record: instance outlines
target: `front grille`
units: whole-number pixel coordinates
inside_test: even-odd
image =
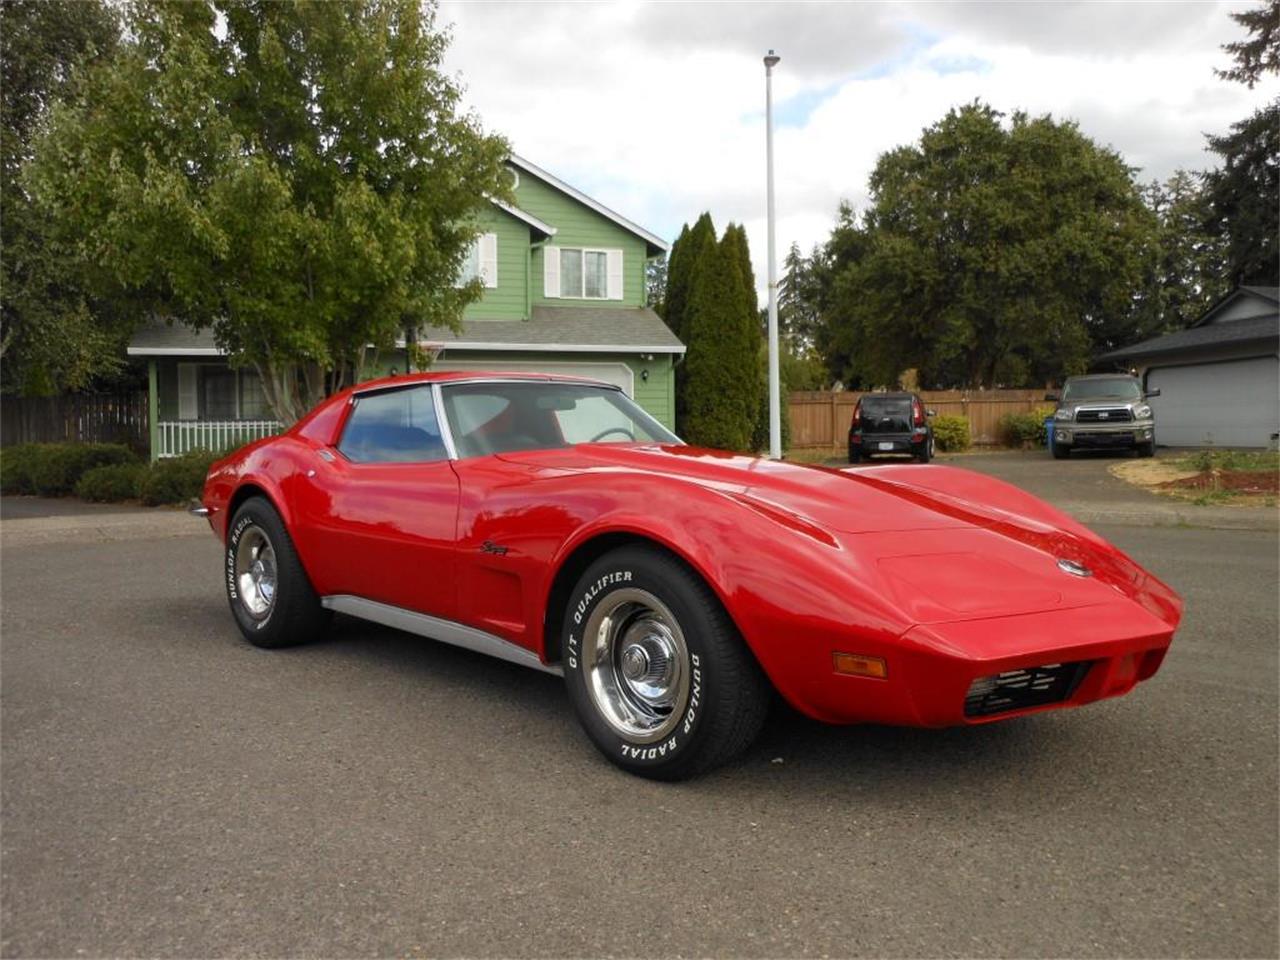
[[[1104,423],[1133,422],[1133,413],[1128,407],[1117,407],[1102,409],[1082,409],[1077,411],[1075,419],[1077,423]]]
[[[1081,431],[1075,431],[1075,442],[1077,446],[1108,447],[1128,447],[1134,445],[1136,438],[1132,431],[1105,433],[1093,433]]]
[[[966,717],[979,717],[1060,702],[1070,697],[1091,666],[1091,661],[1060,663],[1010,671],[974,680],[966,696],[964,713]]]

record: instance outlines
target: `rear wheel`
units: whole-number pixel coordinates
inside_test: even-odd
[[[860,462],[862,458],[861,451],[856,447],[850,444],[848,451],[848,462],[851,464],[856,464]]]
[[[934,455],[934,446],[933,437],[928,437],[925,442],[921,444],[919,452],[916,453],[916,459],[921,463],[929,463]]]
[[[271,504],[260,496],[245,501],[232,518],[225,548],[226,587],[230,608],[242,633],[255,647],[274,648],[298,644],[321,636],[328,624],[331,615],[322,606],[309,581],[281,519]]]
[[[1051,446],[1052,456],[1056,459],[1065,459],[1069,457],[1070,451],[1069,447],[1063,445],[1055,442]]]
[[[633,774],[660,780],[681,780],[723,763],[747,748],[762,727],[769,699],[768,682],[718,600],[701,579],[677,559],[654,548],[630,545],[610,552],[590,566],[575,586],[562,629],[563,668],[569,695],[582,726],[597,748],[613,763]]]

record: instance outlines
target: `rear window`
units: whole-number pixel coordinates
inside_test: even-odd
[[[911,428],[912,405],[909,397],[863,397],[861,404],[861,422],[864,430],[884,432],[909,432]]]

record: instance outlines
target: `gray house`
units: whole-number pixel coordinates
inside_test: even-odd
[[[1275,445],[1280,434],[1280,287],[1241,286],[1218,302],[1189,328],[1104,354],[1099,360],[1101,364],[1123,364],[1136,370],[1147,389],[1160,389],[1161,395],[1151,401],[1157,420],[1157,441],[1164,446],[1261,448]]]

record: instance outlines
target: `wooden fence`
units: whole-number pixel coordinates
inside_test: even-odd
[[[43,398],[0,397],[0,446],[29,442],[52,442],[71,441],[124,443],[143,453],[149,445],[149,414],[148,395],[145,391],[120,394],[74,394]]]
[[[926,407],[939,415],[959,415],[969,420],[972,440],[976,444],[997,444],[997,424],[1006,413],[1028,413],[1046,405],[1044,399],[1045,391],[1041,390],[924,391],[920,393]],[[854,406],[862,393],[855,391],[836,392],[793,392],[789,398],[790,443],[793,448],[817,448],[844,449]]]

